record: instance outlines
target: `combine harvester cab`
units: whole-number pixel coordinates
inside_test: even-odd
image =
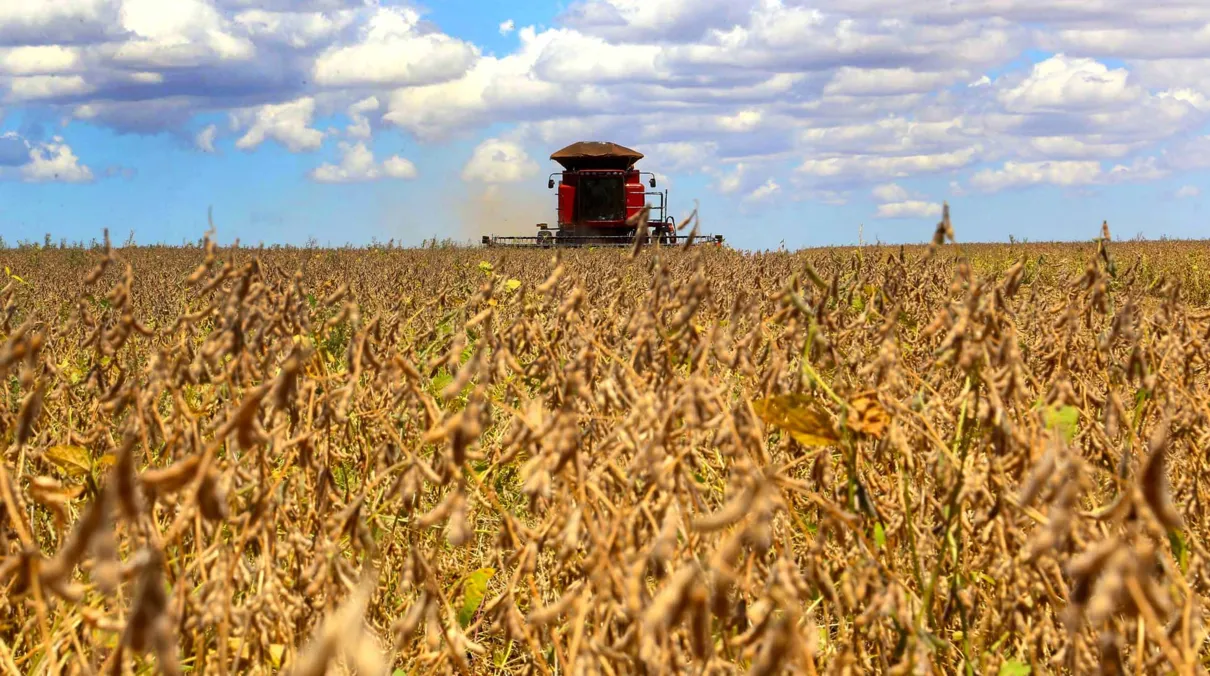
[[[637,151],[609,142],[577,142],[554,153],[549,158],[562,166],[564,171],[551,173],[547,188],[556,189],[557,227],[553,229],[546,223],[536,224],[540,232],[535,236],[483,236],[482,243],[488,246],[534,247],[573,246],[631,246],[637,233],[635,220],[651,198],[655,198],[648,215],[648,242],[672,245],[684,242],[688,236],[675,234],[676,222],[667,212],[667,192],[647,191],[642,178],[647,175],[649,187],[656,188],[657,182],[654,173],[637,171],[635,164],[644,156]],[[697,235],[694,242],[710,242],[720,246],[723,240],[721,235],[707,236]]]

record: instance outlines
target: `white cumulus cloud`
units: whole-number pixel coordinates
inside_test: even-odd
[[[94,181],[94,175],[89,167],[80,163],[79,159],[68,145],[59,137],[55,137],[51,142],[36,145],[30,149],[29,162],[20,167],[20,173],[24,181],[39,183],[45,182],[88,183]]]
[[[489,138],[480,143],[474,150],[471,157],[464,167],[462,173],[463,180],[490,183],[511,183],[525,180],[537,174],[540,168],[519,144],[497,138]]]
[[[462,40],[441,33],[423,31],[420,24],[420,15],[413,9],[402,7],[380,7],[364,27],[360,41],[349,45],[331,47],[319,56],[314,66],[314,77],[319,84],[326,86],[368,85],[413,86],[445,81],[463,75],[479,55],[476,47]]]
[[[871,192],[873,198],[878,204],[874,218],[885,219],[898,219],[925,218],[940,215],[942,208],[940,204],[926,200],[923,196],[915,194],[897,183],[887,183],[875,186]]]
[[[762,184],[747,195],[745,199],[751,202],[762,202],[768,200],[781,191],[781,187],[774,178],[770,177]]]
[[[237,32],[234,22],[206,0],[174,0],[170,3],[159,0],[122,0],[120,13],[121,27],[131,37],[118,46],[111,59],[126,67],[160,68],[194,67],[225,61],[247,61],[256,57],[257,51],[253,41]]]
[[[118,23],[119,3],[112,0],[45,0],[39,1],[8,0],[0,3],[0,44],[23,46],[47,45],[55,41],[71,43],[95,42],[115,37],[119,34]]]
[[[1116,164],[1108,169],[1099,161],[1076,160],[1029,162],[1006,161],[1000,169],[983,169],[974,174],[970,183],[977,189],[988,192],[1046,184],[1063,187],[1072,187],[1156,180],[1169,174],[1169,170],[1161,165],[1155,157],[1142,157],[1128,164]]]
[[[1010,112],[1112,107],[1136,101],[1145,96],[1144,88],[1130,81],[1129,72],[1124,68],[1111,69],[1094,59],[1086,58],[1073,58],[1058,54],[1034,66],[1029,76],[1016,86],[1001,92],[999,98]]]
[[[332,39],[355,22],[358,13],[347,9],[336,11],[270,11],[258,7],[240,12],[233,17],[234,22],[253,39],[287,46],[294,49],[309,49],[317,45],[321,45]]]
[[[881,202],[892,202],[905,201],[909,199],[909,192],[901,186],[893,183],[878,185],[873,189],[872,194],[875,199]]]
[[[819,159],[812,158],[804,161],[797,169],[800,173],[819,178],[856,177],[866,180],[875,180],[906,177],[914,175],[935,173],[967,167],[978,159],[977,148],[967,148],[951,152],[920,154],[897,156],[859,154]]]
[[[824,95],[881,96],[931,92],[964,79],[968,76],[963,72],[918,72],[906,67],[892,68],[869,68],[841,67],[823,89]]]
[[[9,99],[22,102],[84,95],[96,91],[96,87],[87,82],[82,75],[32,75],[12,78],[9,84]]]
[[[314,181],[324,183],[344,183],[373,181],[386,178],[403,179],[414,179],[418,173],[413,163],[400,155],[393,155],[381,163],[375,161],[372,151],[362,141],[355,144],[341,143],[342,160],[339,164],[324,163],[311,172],[311,177]]]
[[[315,98],[305,97],[287,103],[266,105],[250,111],[242,111],[237,117],[237,123],[248,127],[246,132],[236,143],[236,147],[242,150],[253,150],[268,139],[276,140],[292,152],[313,151],[320,147],[324,138],[324,133],[311,127],[313,121],[316,105]]]
[[[718,122],[720,127],[727,131],[736,132],[749,132],[756,128],[761,122],[763,115],[762,111],[758,109],[745,109],[739,111],[733,115],[726,115],[718,117]]]
[[[723,194],[733,194],[742,187],[745,174],[747,168],[745,164],[741,162],[736,164],[733,170],[721,176],[718,181],[717,186],[718,191]]]
[[[56,45],[40,45],[0,49],[0,73],[15,75],[35,75],[58,74],[69,72],[79,67],[82,61],[79,48]]]
[[[347,112],[352,122],[347,129],[346,134],[351,137],[363,139],[369,139],[373,133],[367,114],[378,110],[381,104],[377,97],[370,96],[355,103],[348,108]]]
[[[985,169],[976,173],[971,181],[974,187],[987,191],[997,191],[1010,188],[1042,184],[1051,184],[1061,186],[1089,185],[1099,180],[1102,174],[1102,165],[1095,161],[1071,161],[1011,162],[1006,162],[1000,169]]]
[[[908,200],[897,202],[891,202],[877,205],[876,218],[885,219],[932,218],[942,214],[942,205],[936,203],[917,200]]]
[[[195,143],[198,148],[204,152],[209,153],[215,153],[216,151],[214,144],[217,134],[217,125],[211,124],[201,130],[195,137]]]

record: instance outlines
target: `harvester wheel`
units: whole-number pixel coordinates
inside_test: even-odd
[[[653,227],[655,238],[661,245],[670,245],[674,243],[673,225],[670,223],[658,223]]]

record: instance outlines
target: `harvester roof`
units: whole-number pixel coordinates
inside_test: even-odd
[[[552,154],[549,158],[569,170],[589,168],[610,169],[628,169],[645,156],[641,153],[611,142],[582,141],[570,145]]]

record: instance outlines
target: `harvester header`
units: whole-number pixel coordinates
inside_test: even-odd
[[[667,192],[647,191],[642,178],[647,177],[647,185],[653,189],[658,186],[654,173],[639,171],[634,165],[645,156],[637,151],[612,142],[580,141],[552,153],[550,159],[563,167],[562,172],[553,172],[548,179],[548,188],[557,189],[556,204],[557,227],[552,229],[546,222],[537,224],[539,231],[536,236],[511,237],[487,235],[481,241],[486,246],[540,247],[563,246],[631,246],[638,234],[637,220],[644,208],[648,209],[647,241],[672,245],[686,240],[688,236],[677,236],[675,219],[667,213]],[[699,236],[694,241],[722,244],[722,235]]]

